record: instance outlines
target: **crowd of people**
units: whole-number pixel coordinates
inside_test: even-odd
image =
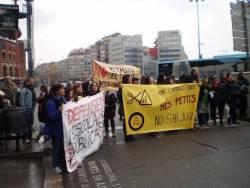
[[[100,92],[100,88],[98,83],[93,81],[84,82],[68,83],[66,87],[61,84],[53,84],[50,88],[45,84],[40,85],[40,93],[37,98],[34,88],[34,79],[30,78],[26,79],[22,86],[18,89],[17,85],[7,76],[0,88],[0,109],[8,108],[18,106],[27,110],[27,122],[28,130],[25,134],[25,142],[30,143],[32,139],[32,129],[35,107],[38,103],[38,118],[40,122],[44,123],[43,133],[49,136],[52,140],[52,150],[53,166],[54,172],[58,174],[62,172],[64,161],[62,161],[64,155],[63,140],[63,130],[62,115],[63,105],[70,101],[76,102],[87,96],[92,96]],[[156,82],[150,75],[139,78],[133,78],[129,75],[124,75],[122,79],[122,84],[141,84],[146,85],[156,84],[161,85],[185,83],[199,83],[200,89],[197,112],[198,127],[217,126],[217,117],[219,117],[219,125],[224,126],[224,119],[226,118],[229,125],[234,124],[238,124],[237,117],[247,115],[248,102],[247,97],[249,83],[242,72],[239,73],[236,81],[231,73],[224,74],[219,78],[215,76],[210,77],[206,77],[202,79],[199,78],[199,69],[193,68],[190,75],[182,75],[177,82],[174,76],[167,76],[163,74],[159,74]],[[123,124],[124,135],[127,142],[133,137],[126,134],[126,128],[124,118],[122,88],[121,84],[117,93],[110,91],[105,91],[105,109],[104,118],[105,138],[109,138],[109,124],[111,128],[112,137],[116,137],[115,129],[116,103],[119,102],[118,113]],[[212,124],[208,122],[212,119]]]

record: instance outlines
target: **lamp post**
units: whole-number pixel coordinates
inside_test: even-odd
[[[200,34],[200,25],[199,10],[199,1],[205,1],[203,0],[188,0],[191,2],[195,1],[196,2],[197,14],[198,29],[198,52],[199,54],[198,55],[199,59],[202,59],[201,47]]]
[[[28,76],[31,77],[33,76],[34,72],[34,67],[32,51],[33,51],[32,46],[33,48],[32,43],[32,36],[33,38],[32,29],[32,22],[31,18],[33,13],[31,2],[32,4],[33,0],[25,0],[27,4],[27,45],[28,61]]]

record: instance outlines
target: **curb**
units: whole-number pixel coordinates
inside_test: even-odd
[[[63,183],[63,179],[62,175],[57,175],[53,173],[52,168],[52,158],[50,157],[45,157],[44,156],[43,161],[45,172],[44,188],[64,188]]]

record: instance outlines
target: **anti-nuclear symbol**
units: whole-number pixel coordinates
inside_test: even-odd
[[[152,105],[152,101],[149,95],[145,89],[143,92],[141,92],[134,96],[133,95],[131,92],[127,93],[127,96],[131,98],[130,99],[127,103],[127,104],[131,104],[135,101],[139,103],[141,105]]]

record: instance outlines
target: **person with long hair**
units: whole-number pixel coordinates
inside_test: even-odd
[[[46,113],[48,120],[48,126],[46,126],[50,129],[47,131],[51,134],[49,135],[52,139],[52,148],[53,146],[52,153],[52,157],[53,169],[54,173],[58,174],[62,173],[62,168],[63,168],[65,164],[61,164],[61,160],[64,159],[63,135],[63,129],[62,116],[63,106],[66,102],[65,97],[64,99],[65,93],[64,86],[61,84],[54,84],[50,90],[49,96],[48,100],[46,104]]]
[[[191,82],[194,83],[200,83],[199,73],[199,69],[195,67],[193,69],[192,67],[191,74]]]
[[[76,102],[82,99],[83,97],[83,93],[82,86],[79,82],[77,85],[76,83],[73,87],[73,101]]]
[[[92,84],[90,86],[90,91],[89,95],[92,96],[98,94],[100,92],[100,88],[98,83],[96,82],[92,82]]]

